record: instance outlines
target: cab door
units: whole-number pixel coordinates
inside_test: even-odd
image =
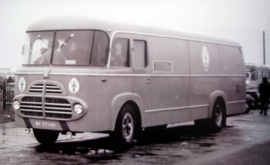
[[[133,39],[131,43],[132,55],[132,60],[131,58],[133,70],[133,92],[141,97],[143,102],[143,108],[145,109],[141,109],[141,113],[142,113],[146,113],[144,111],[150,108],[151,106],[151,79],[150,71],[148,63],[147,48],[147,42],[148,41],[144,40]],[[142,126],[144,127],[145,126],[145,122],[143,118],[142,118]],[[145,115],[143,114],[142,114],[142,117]]]
[[[148,94],[144,93],[148,90],[149,90],[150,81],[150,75],[148,70],[147,47],[147,42],[144,40],[133,40],[132,45],[131,43],[132,49],[132,64],[134,71],[134,80],[133,82],[134,92],[140,94],[140,96],[146,98],[144,97]]]

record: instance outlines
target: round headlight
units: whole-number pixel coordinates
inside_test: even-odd
[[[18,101],[14,101],[13,103],[13,107],[15,110],[19,110],[20,108],[20,102]]]
[[[80,114],[83,112],[83,108],[81,104],[75,104],[74,108],[74,112],[79,115]]]

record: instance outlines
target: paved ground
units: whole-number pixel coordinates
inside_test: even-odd
[[[0,153],[1,155],[0,160],[1,164],[94,164],[207,164],[211,165],[218,164],[262,164],[269,161],[269,152],[268,148],[270,144],[270,116],[265,116],[259,115],[259,111],[253,111],[249,114],[243,114],[227,118],[227,127],[218,133],[201,132],[195,128],[192,122],[181,125],[173,125],[164,132],[145,132],[142,141],[138,142],[130,149],[123,151],[117,150],[117,146],[114,146],[106,134],[95,134],[87,133],[72,137],[62,135],[56,144],[48,146],[39,145],[33,137],[32,133],[26,134],[24,128],[15,127],[13,122],[6,123],[0,125]]]

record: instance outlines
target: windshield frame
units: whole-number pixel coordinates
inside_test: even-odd
[[[87,66],[104,67],[108,65],[109,61],[110,43],[110,38],[108,34],[103,30],[91,29],[62,29],[58,30],[48,30],[30,31],[26,31],[26,35],[27,33],[44,32],[53,32],[53,38],[52,51],[51,49],[49,64],[22,64],[22,66],[60,66],[77,66],[75,67]],[[92,39],[91,50],[89,53],[90,59],[91,61],[92,62],[87,65],[77,65],[59,64],[53,64],[54,55],[55,53],[54,49],[55,45],[56,37],[57,32],[62,32],[64,31],[92,31],[94,34],[93,38]],[[93,55],[94,51],[93,48],[95,44],[94,41],[95,41],[95,32],[102,32],[106,37],[106,44],[105,57],[106,58],[104,64],[105,65],[94,65],[93,66],[92,61],[94,57]],[[23,56],[29,56],[29,54],[23,54]],[[25,43],[24,46],[25,48]]]

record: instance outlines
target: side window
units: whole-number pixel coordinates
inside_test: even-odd
[[[256,80],[261,80],[262,78],[262,71],[258,71],[258,76]]]
[[[259,71],[255,71],[254,77],[254,81],[257,81],[258,79],[258,75]]]
[[[146,42],[144,41],[138,40],[134,40],[134,45],[135,61],[135,67],[139,67],[143,68],[146,67],[147,63],[146,58]]]
[[[251,81],[255,81],[256,75],[255,77],[256,73],[257,72],[252,72],[251,75]]]
[[[129,39],[119,38],[115,38],[117,39],[114,39],[112,46],[111,61],[110,65],[112,66],[125,67],[129,67]]]

